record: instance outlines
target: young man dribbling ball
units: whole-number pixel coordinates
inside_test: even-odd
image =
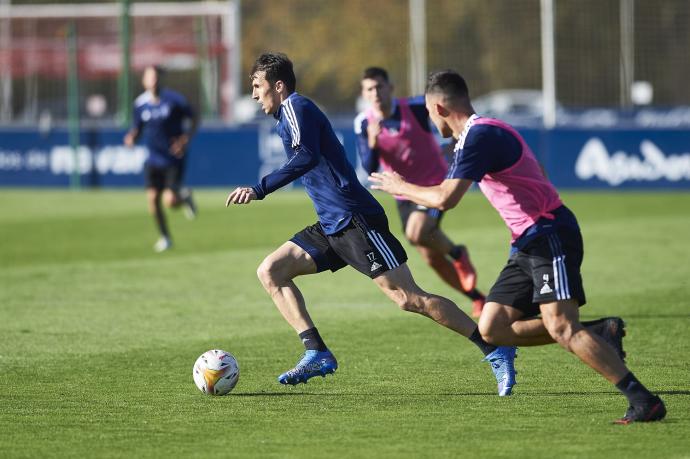
[[[333,373],[338,367],[336,358],[326,345],[307,310],[304,298],[294,282],[294,278],[328,270],[335,271],[348,265],[372,279],[382,292],[404,310],[421,314],[466,337],[481,349],[497,380],[499,396],[509,395],[515,382],[514,358],[515,347],[490,345],[481,338],[477,325],[450,300],[424,291],[415,282],[406,264],[407,256],[401,244],[389,231],[387,219],[382,207],[360,183],[328,119],[311,100],[295,92],[296,80],[291,62],[283,53],[266,53],[258,57],[251,72],[252,96],[261,105],[264,112],[277,120],[277,131],[283,142],[287,157],[286,164],[264,177],[254,187],[238,187],[227,196],[226,206],[264,199],[267,195],[300,177],[318,215],[316,223],[300,231],[263,260],[257,271],[260,281],[285,319],[300,337],[305,348],[304,354],[296,365],[279,376],[278,381],[283,384],[305,383],[312,377]]]

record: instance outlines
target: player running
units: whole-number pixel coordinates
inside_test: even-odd
[[[398,172],[410,182],[422,186],[437,185],[446,177],[447,165],[440,146],[431,131],[429,119],[423,97],[411,98],[393,98],[393,86],[385,69],[377,67],[368,67],[364,72],[361,81],[362,98],[371,105],[356,117],[354,129],[357,136],[357,147],[364,169],[370,174],[379,170],[380,165],[385,170]],[[470,260],[467,248],[463,245],[454,244],[439,226],[443,213],[438,209],[425,207],[396,196],[396,202],[405,236],[417,249],[427,264],[449,285],[472,300],[472,315],[479,318],[485,298],[476,288],[476,272]]]
[[[145,176],[149,211],[154,217],[159,233],[159,238],[153,247],[156,252],[162,252],[172,247],[172,241],[161,202],[161,197],[168,208],[177,208],[184,204],[187,218],[192,219],[196,216],[196,209],[190,189],[182,186],[187,146],[197,127],[197,117],[183,95],[169,89],[161,87],[162,69],[149,65],[145,70],[142,77],[142,84],[145,90],[135,101],[133,117],[133,126],[124,137],[124,143],[131,148],[141,135],[149,152],[145,165]]]
[[[383,208],[359,182],[327,118],[312,101],[295,92],[296,80],[291,62],[285,54],[269,54],[260,55],[251,70],[252,97],[262,105],[263,111],[278,119],[277,130],[283,142],[288,159],[281,168],[266,176],[254,187],[238,187],[229,194],[225,204],[244,204],[260,199],[300,177],[318,215],[318,222],[302,230],[264,259],[258,269],[258,277],[285,319],[297,332],[305,347],[305,353],[297,365],[279,376],[278,381],[283,384],[306,383],[308,379],[334,372],[338,366],[336,359],[326,346],[307,310],[303,296],[293,281],[295,277],[329,270],[335,271],[347,265],[370,277],[382,291],[402,309],[423,315],[468,338],[483,352],[497,379],[499,396],[510,395],[515,379],[514,365],[515,347],[490,345],[481,338],[477,325],[450,300],[424,291],[416,284],[405,262],[407,257],[402,245],[390,232]]]
[[[615,422],[620,424],[661,420],[667,412],[661,399],[647,390],[624,365],[621,341],[624,323],[618,318],[608,318],[589,324],[604,335],[603,339],[579,322],[579,307],[586,303],[580,271],[583,254],[583,243],[576,217],[562,202],[555,188],[544,176],[532,152],[519,134],[509,125],[499,120],[480,117],[473,110],[465,80],[453,70],[436,72],[429,77],[425,98],[430,117],[443,136],[457,138],[454,157],[445,180],[437,186],[425,187],[411,184],[394,172],[373,173],[371,179],[375,188],[404,197],[425,206],[447,210],[456,206],[473,182],[478,182],[483,193],[505,221],[512,234],[510,258],[490,292],[479,322],[481,333],[485,340],[494,344],[528,346],[557,342],[615,385],[628,399],[629,407],[623,418]],[[615,349],[606,342],[617,344]],[[541,312],[541,318],[533,318]]]

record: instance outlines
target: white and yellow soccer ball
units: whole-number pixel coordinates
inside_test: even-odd
[[[235,357],[231,354],[222,350],[215,349],[203,353],[196,361],[193,367],[193,379],[199,390],[206,394],[219,396],[228,394],[237,384],[239,377],[239,367]]]

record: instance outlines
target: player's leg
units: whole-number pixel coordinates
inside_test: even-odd
[[[514,383],[514,369],[512,364],[515,356],[515,348],[498,348],[487,343],[483,340],[475,323],[451,301],[443,297],[426,292],[416,284],[406,264],[407,256],[401,244],[389,230],[386,215],[355,217],[344,234],[329,238],[332,247],[341,259],[356,269],[372,278],[379,288],[403,310],[421,314],[466,337],[478,346],[485,356],[491,361],[495,374],[500,374],[499,387],[499,395],[509,395]]]
[[[614,384],[622,379],[628,371],[624,364],[609,345],[599,337],[587,330],[579,321],[579,305],[577,300],[570,299],[540,305],[544,326],[553,339],[562,347],[578,356],[581,360]]]
[[[153,216],[159,234],[159,238],[154,245],[155,252],[162,252],[172,247],[172,240],[168,228],[163,206],[161,201],[164,187],[164,178],[162,170],[155,168],[147,167],[145,172],[146,190],[147,200],[149,213]]]
[[[316,264],[308,253],[292,242],[288,241],[266,257],[257,269],[257,275],[262,285],[273,301],[283,317],[298,334],[315,327],[306,309],[305,302],[303,296],[293,280],[297,276],[316,273]]]
[[[307,310],[304,298],[293,279],[301,275],[311,274],[328,269],[337,269],[345,264],[341,261],[338,265],[338,258],[331,253],[326,239],[318,224],[306,228],[265,258],[257,270],[258,278],[285,320],[294,328],[305,348],[305,352],[297,365],[279,376],[278,381],[283,384],[292,384],[305,383],[312,377],[333,373],[337,368],[337,361],[324,342],[313,322]]]
[[[540,308],[545,327],[556,342],[565,349],[573,353],[582,361],[612,383],[625,395],[629,402],[629,407],[624,417],[616,422],[623,424],[634,422],[656,421],[665,418],[666,410],[662,400],[650,392],[628,369],[612,347],[607,344],[604,340],[588,330],[579,321],[579,305],[577,301],[571,299],[556,302],[541,304]]]
[[[479,324],[481,333],[487,341],[499,345],[514,344],[518,346],[533,346],[551,344],[557,343],[548,332],[541,317],[525,318],[522,312],[510,306],[503,305],[493,302],[487,302]],[[625,335],[624,322],[620,317],[606,317],[600,319],[581,322],[584,327],[601,338],[614,349],[619,358],[624,361],[626,354],[623,348],[623,339]]]
[[[425,292],[415,283],[407,264],[402,264],[394,269],[386,272],[375,278],[374,281],[383,292],[403,310],[423,315],[448,328],[466,337],[470,337],[477,327],[476,323],[451,301],[443,297]]]
[[[516,348],[512,346],[497,346],[487,343],[480,334],[477,324],[451,301],[446,298],[426,292],[416,284],[406,264],[403,264],[392,270],[384,273],[373,279],[380,289],[403,310],[423,315],[448,328],[466,337],[476,345],[483,353],[486,361],[490,363],[498,384],[498,392],[500,396],[510,395],[513,387],[516,383],[515,376],[514,359],[516,355]]]
[[[462,246],[456,246],[440,228],[440,221],[442,213],[435,209],[422,209],[407,200],[398,204],[406,238],[417,249],[424,260],[448,285],[472,300],[473,306],[473,316],[479,317],[485,300],[485,296],[474,287],[468,290],[465,288],[476,285],[476,272],[470,261],[466,249],[463,251]],[[448,257],[450,257],[456,262],[451,262]],[[458,259],[452,258],[453,255]]]
[[[555,233],[536,239],[520,250],[514,251],[489,294],[487,304],[480,320],[480,331],[486,340],[495,344],[512,344],[524,346],[546,344],[554,341],[575,354],[584,362],[615,384],[628,398],[632,407],[628,418],[635,420],[654,420],[663,417],[665,410],[661,401],[646,390],[627,369],[615,349],[603,339],[585,328],[579,321],[579,308],[586,300],[579,270],[582,259],[582,240],[578,231],[560,230]],[[528,319],[540,312],[542,319]]]
[[[480,332],[485,340],[490,343],[496,345],[535,346],[555,343],[555,341],[545,328],[541,319],[529,319],[525,321],[520,320],[524,315],[522,311],[511,306],[505,305],[491,301],[486,303],[478,324]],[[516,324],[535,321],[541,326],[525,327],[516,332]]]
[[[164,199],[165,205],[169,208],[178,208],[184,205],[185,215],[190,220],[195,218],[197,214],[197,208],[193,198],[191,189],[183,185],[183,178],[185,169],[183,161],[181,163],[169,166],[165,170],[165,182]]]
[[[420,227],[424,232],[420,235],[422,244],[446,255],[451,258],[453,267],[460,282],[462,291],[469,294],[476,293],[475,289],[477,277],[475,269],[471,262],[466,246],[453,243],[445,233],[440,229],[440,220],[443,214],[437,209],[430,209],[422,208],[430,222],[435,224]]]

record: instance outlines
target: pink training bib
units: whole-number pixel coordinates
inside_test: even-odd
[[[395,171],[404,177],[407,182],[422,186],[431,186],[439,184],[444,180],[447,169],[447,164],[440,147],[433,134],[420,126],[406,99],[397,99],[401,112],[401,123],[399,131],[393,131],[383,127],[377,138],[377,144],[376,149],[379,154],[379,158],[384,170]],[[366,113],[367,119],[370,124],[378,121],[372,109],[368,109]],[[397,195],[395,199],[403,199]]]
[[[472,120],[473,125],[487,124],[505,129],[518,139],[522,147],[522,152],[520,158],[513,166],[495,173],[486,174],[479,183],[480,189],[500,215],[510,230],[513,242],[538,220],[543,217],[554,218],[550,212],[561,206],[562,202],[555,188],[544,175],[540,166],[533,153],[524,140],[514,128],[502,121],[495,119],[477,117]]]

